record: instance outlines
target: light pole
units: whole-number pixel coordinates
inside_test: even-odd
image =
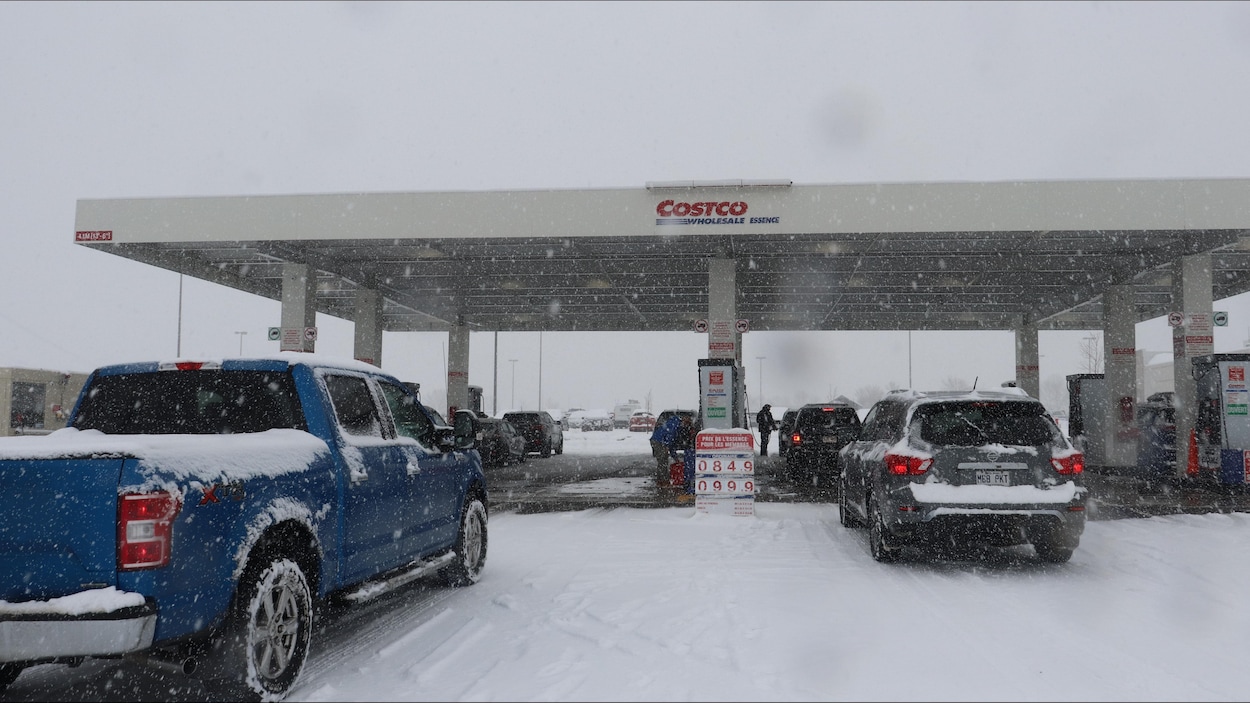
[[[243,352],[243,337],[248,333],[245,331],[236,331],[235,334],[239,335],[239,355],[242,356]]]
[[[912,335],[911,330],[908,330],[908,362],[909,380],[908,387],[909,389],[913,388],[912,371]]]
[[[763,386],[763,380],[762,363],[766,356],[758,356],[754,357],[759,361],[759,402],[762,406],[764,400],[762,388]]]
[[[518,360],[516,359],[509,359],[510,363],[512,364],[511,369],[511,409],[516,410],[515,401],[515,365]]]

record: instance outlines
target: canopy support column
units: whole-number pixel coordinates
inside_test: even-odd
[[[1136,356],[1134,290],[1133,285],[1111,285],[1103,292],[1103,352],[1106,396],[1105,403],[1104,433],[1105,461],[1108,467],[1123,469],[1136,467]]]
[[[382,320],[383,300],[379,291],[367,288],[358,288],[355,293],[354,314],[354,358],[381,367],[382,337]]]
[[[1197,254],[1181,257],[1174,266],[1173,283],[1173,299],[1184,316],[1184,324],[1173,328],[1173,365],[1175,400],[1177,463],[1177,477],[1183,478],[1199,470],[1197,466],[1189,467],[1191,433],[1196,429],[1197,407],[1197,385],[1192,375],[1192,358],[1213,353],[1213,343],[1199,338],[1213,335],[1209,323],[1213,309],[1211,259],[1210,254]],[[1204,328],[1194,328],[1190,319],[1195,315],[1204,315],[1209,324]]]
[[[315,335],[304,334],[306,329],[315,329],[316,321],[315,297],[316,291],[316,274],[307,264],[285,263],[283,269],[281,312],[281,325],[282,331],[281,350],[289,351],[315,352]]]

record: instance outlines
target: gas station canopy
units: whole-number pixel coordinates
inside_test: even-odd
[[[689,329],[709,312],[709,259],[734,260],[736,315],[756,330],[1007,330],[1028,322],[1040,329],[1098,329],[1102,322],[1102,292],[1109,285],[1132,284],[1137,322],[1174,311],[1173,263],[1183,256],[1211,252],[1213,300],[1250,291],[1250,211],[1250,180],[1078,181],[835,185],[795,185],[786,180],[655,183],[632,189],[327,194],[79,200],[75,241],[90,247],[280,301],[285,263],[305,264],[317,272],[316,311],[351,320],[356,290],[379,290],[385,331],[444,330],[461,323],[473,330],[621,331]]]

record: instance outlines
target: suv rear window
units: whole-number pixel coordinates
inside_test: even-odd
[[[199,370],[97,376],[83,400],[74,424],[78,430],[96,429],[106,434],[223,434],[260,432],[272,429],[305,429],[305,422],[292,379],[288,373],[265,371],[247,371]]]
[[[517,412],[515,413],[506,413],[502,418],[515,424],[520,423],[541,424],[543,420],[539,413],[531,412]]]
[[[802,430],[819,428],[834,429],[842,427],[858,427],[859,419],[854,409],[847,407],[843,408],[832,407],[828,408],[815,408],[802,411],[796,416],[796,429]]]
[[[912,423],[919,422],[919,438],[936,445],[957,446],[981,446],[989,444],[999,444],[1019,446],[1037,446],[1059,441],[1058,429],[1040,404],[1014,402],[966,401],[924,404],[916,408]]]

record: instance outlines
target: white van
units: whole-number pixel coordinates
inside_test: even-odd
[[[612,414],[613,428],[627,428],[629,425],[629,419],[634,412],[643,408],[640,402],[635,400],[630,400],[625,403],[616,405]]]

